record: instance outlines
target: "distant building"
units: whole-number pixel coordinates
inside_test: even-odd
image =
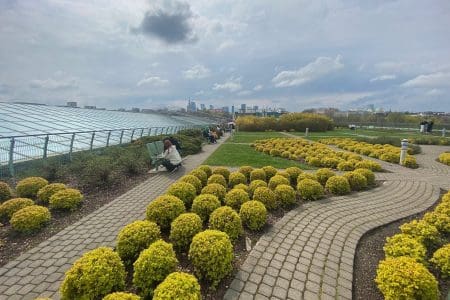
[[[131,110],[131,112],[134,112],[139,113],[140,112],[140,108],[133,107]]]
[[[206,109],[206,105],[204,104],[200,104],[200,109],[203,111],[207,110]]]
[[[96,106],[85,105],[84,108],[87,109],[96,109]]]
[[[209,110],[214,110],[214,106],[213,105],[209,105]]]
[[[72,102],[67,102],[66,106],[69,107],[77,108],[78,106],[77,107],[77,102],[70,101]]]
[[[246,104],[241,104],[240,114],[241,113],[246,113],[247,108],[246,110]]]
[[[235,109],[234,105],[232,106],[231,107],[231,113],[234,114],[235,113]]]
[[[224,106],[223,108],[222,106],[222,111],[226,113],[229,113],[229,107],[228,106]]]
[[[255,105],[254,107],[253,105],[253,111],[256,112],[259,110],[259,107]]]
[[[190,112],[196,112],[197,110],[196,103],[194,101],[188,100],[187,111]]]
[[[119,108],[118,111],[125,112],[125,108]]]

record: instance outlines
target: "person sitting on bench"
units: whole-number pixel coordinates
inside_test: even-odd
[[[176,146],[171,143],[170,140],[166,139],[165,141],[164,139],[164,152],[159,155],[163,159],[160,163],[166,170],[170,172],[175,170],[176,169],[181,166],[181,164],[182,160],[180,155],[176,148]],[[164,168],[158,168],[158,171],[165,171]],[[156,169],[154,169],[150,172],[156,172]]]

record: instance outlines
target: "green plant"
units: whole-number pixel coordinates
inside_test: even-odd
[[[193,202],[191,210],[198,215],[199,215],[203,222],[209,221],[208,220],[210,215],[213,211],[221,206],[221,203],[219,199],[215,195],[211,194],[203,194],[196,197]]]
[[[83,199],[83,196],[78,189],[67,188],[63,190],[61,190],[52,195],[49,200],[49,207],[52,209],[73,210],[78,207],[81,203]]]
[[[206,172],[201,169],[198,168],[193,170],[188,174],[191,175],[196,176],[201,182],[204,187],[207,183],[208,177],[209,177]]]
[[[102,299],[104,300],[140,300],[141,298],[135,294],[122,292],[117,292],[109,294]]]
[[[274,210],[278,208],[279,206],[275,192],[270,189],[271,188],[265,187],[257,187],[254,192],[253,195],[253,200],[259,201],[265,205],[266,209],[270,210]]]
[[[18,182],[16,186],[16,191],[18,196],[22,198],[28,198],[35,199],[39,190],[48,184],[47,180],[41,177],[28,177]]]
[[[295,185],[297,183],[297,179],[300,174],[304,172],[299,168],[297,167],[287,167],[285,171],[289,174],[291,185]]]
[[[7,183],[0,181],[0,203],[5,202],[3,201],[8,200],[12,198],[12,195],[13,193],[11,189]]]
[[[63,282],[60,288],[60,292],[63,300],[76,299],[97,299],[115,291],[122,290],[125,286],[125,269],[123,264],[120,259],[119,255],[110,248],[105,247],[101,247],[86,253],[73,264],[71,268],[67,271]]]
[[[386,243],[383,248],[386,257],[394,257],[405,256],[410,257],[414,259],[420,263],[425,263],[426,251],[427,251],[423,244],[418,241],[410,236],[405,234],[397,234],[393,236],[386,239]]]
[[[291,207],[296,204],[297,200],[296,199],[296,191],[289,185],[283,184],[276,186],[275,191],[277,201],[282,207],[287,208]]]
[[[15,198],[8,200],[1,204],[0,207],[0,219],[4,220],[7,219],[9,220],[15,212],[27,206],[30,206],[35,204],[33,200],[26,198]]]
[[[317,170],[315,174],[319,183],[323,186],[325,186],[326,183],[329,178],[336,175],[331,169],[327,168],[322,168],[318,170]]]
[[[233,189],[228,192],[225,197],[224,201],[226,205],[231,207],[237,211],[239,211],[240,208],[242,204],[250,200],[248,193],[241,189]]]
[[[85,161],[81,159],[77,159],[76,161],[79,161],[80,167],[79,171],[75,170],[72,172],[75,174],[80,174],[77,177],[80,185],[86,188],[91,189],[106,188],[119,183],[123,177],[123,174],[121,174],[118,165],[118,161],[109,155],[101,156],[94,156]]]
[[[196,176],[192,175],[184,175],[178,180],[181,182],[185,182],[193,185],[196,189],[196,193],[199,194],[200,194],[203,187],[202,182]]]
[[[305,179],[310,179],[318,182],[318,178],[317,178],[316,174],[310,173],[301,173],[297,178],[297,184],[301,181]]]
[[[425,266],[415,261],[413,258],[403,256],[401,257],[391,258],[381,261],[378,267],[375,282],[386,300],[409,299],[422,299],[435,300],[439,299],[438,283],[432,274],[427,270]]]
[[[176,248],[182,250],[186,249],[190,244],[194,235],[203,230],[202,220],[198,214],[192,213],[183,213],[176,218],[171,224],[170,239]]]
[[[229,176],[229,185],[232,189],[235,185],[240,184],[245,184],[247,183],[247,179],[245,175],[240,172],[231,172]]]
[[[266,174],[264,170],[262,169],[254,169],[250,174],[250,182],[252,182],[256,180],[259,180],[266,181]]]
[[[343,161],[338,164],[337,169],[341,171],[351,171],[355,169],[355,167],[352,162],[347,161]]]
[[[303,179],[299,183],[298,182],[297,189],[301,197],[306,200],[316,200],[322,198],[324,194],[324,190],[321,184],[318,182],[311,179]]]
[[[223,185],[215,183],[211,183],[213,184],[209,184],[203,188],[201,194],[210,194],[214,195],[221,201],[223,201],[225,197],[226,193],[226,189]]]
[[[133,284],[137,287],[142,297],[147,298],[151,296],[156,285],[164,280],[166,276],[175,271],[178,261],[172,245],[162,240],[158,240],[150,245],[147,249],[143,250],[134,264]]]
[[[247,181],[250,181],[250,176],[252,171],[254,170],[253,167],[249,166],[242,166],[237,170],[245,176]]]
[[[429,212],[424,215],[423,219],[425,222],[434,226],[438,229],[439,232],[444,233],[450,233],[450,213],[448,214],[444,213],[440,213],[435,211],[433,212]]]
[[[285,177],[280,175],[276,175],[272,177],[271,177],[269,181],[268,186],[270,189],[275,190],[275,188],[279,185],[289,185],[290,183],[290,181]]]
[[[406,167],[414,169],[418,168],[420,166],[417,163],[416,158],[412,156],[406,156],[406,157],[403,162],[403,165]]]
[[[196,169],[199,169],[205,172],[207,176],[208,177],[212,175],[212,170],[210,166],[206,165],[201,165]]]
[[[10,221],[12,228],[18,232],[27,234],[37,231],[46,225],[50,222],[51,216],[50,211],[46,207],[35,205],[30,205],[32,206],[27,206],[15,212],[11,217]]]
[[[182,200],[186,208],[190,208],[192,204],[193,199],[196,197],[196,189],[192,184],[185,182],[175,182],[169,186],[168,191],[167,189],[167,194],[170,195],[174,196]]]
[[[367,188],[368,185],[366,177],[362,174],[358,172],[355,172],[351,171],[353,172],[348,172],[344,174],[344,177],[346,177],[349,183],[352,190],[359,191],[365,188]]]
[[[261,168],[264,170],[264,171],[266,175],[266,180],[269,181],[270,179],[271,178],[276,175],[276,174],[278,170],[275,168],[271,166],[265,166]]]
[[[223,167],[217,167],[213,169],[212,174],[217,174],[221,175],[226,179],[224,180],[228,181],[230,173],[230,172],[227,168]]]
[[[149,221],[145,220],[143,221],[139,220],[131,223],[125,226],[119,233],[117,237],[117,245],[116,250],[118,254],[124,262],[128,264],[134,262],[137,258],[142,250],[146,249],[150,244],[159,239],[160,239],[161,235],[160,229],[156,223]]]
[[[175,272],[168,275],[164,281],[158,285],[154,292],[153,300],[171,300],[176,299],[197,300],[201,300],[201,291],[200,286],[196,278],[192,275],[187,273],[179,272]]]
[[[377,172],[381,171],[382,169],[381,165],[377,162],[369,160],[364,160],[355,164],[355,168],[359,169],[363,168],[364,169],[368,169],[372,171]]]
[[[229,236],[232,241],[234,241],[243,233],[243,229],[241,220],[237,212],[232,209],[232,208],[228,206],[224,206],[217,209],[211,213],[209,221],[209,229],[219,230],[225,232]]]
[[[347,178],[343,176],[340,176],[336,175],[331,177],[326,181],[325,188],[330,192],[335,195],[344,195],[350,193],[351,189],[350,185]]]
[[[433,245],[438,243],[440,238],[439,233],[436,227],[428,223],[423,220],[418,221],[414,220],[404,224],[399,227],[402,233],[410,235],[426,245]]]
[[[290,176],[288,172],[281,170],[279,170],[274,177],[277,176],[281,176],[288,180],[290,183]],[[272,176],[271,180],[273,178]]]
[[[245,184],[238,184],[234,186],[233,189],[240,189],[246,192],[247,194],[249,191],[249,186]]]
[[[148,220],[153,221],[157,224],[163,229],[169,228],[171,223],[176,217],[185,212],[185,207],[183,201],[176,197],[171,195],[162,195],[153,200],[147,207],[146,211],[146,215]]]
[[[255,181],[251,181],[249,185],[249,196],[252,197],[253,197],[255,189],[259,187],[267,187],[267,183],[265,181],[261,180],[253,180]]]
[[[57,192],[58,192],[67,188],[68,187],[64,184],[60,183],[53,183],[45,186],[40,189],[37,194],[37,199],[41,202],[45,204],[49,203],[49,200],[51,196]]]
[[[447,244],[435,251],[430,261],[439,269],[441,273],[444,278],[449,278],[450,276],[450,244]]]
[[[375,176],[373,172],[369,169],[365,168],[359,168],[352,171],[358,173],[362,175],[366,178],[368,186],[373,186],[375,183]]]
[[[199,279],[205,279],[211,282],[211,287],[214,289],[221,280],[231,273],[232,269],[233,253],[233,247],[229,237],[226,233],[216,230],[206,230],[195,235],[190,246],[190,248],[188,256],[194,267],[195,272]]]
[[[209,185],[214,183],[219,184],[227,188],[227,182],[224,176],[220,174],[214,174],[209,177],[207,182],[208,184]]]
[[[243,224],[251,230],[255,231],[259,230],[266,224],[267,216],[267,210],[263,203],[253,200],[244,203],[240,208],[239,215],[241,219]]]

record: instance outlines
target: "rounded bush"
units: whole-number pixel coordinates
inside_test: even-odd
[[[301,197],[306,200],[316,200],[322,198],[324,194],[324,190],[321,184],[318,182],[311,179],[303,179],[299,183],[298,182],[297,189]]]
[[[326,181],[325,188],[331,193],[335,195],[343,195],[347,194],[351,192],[351,188],[347,178],[343,176],[336,175],[331,177]]]
[[[270,189],[271,188],[265,187],[259,187],[255,189],[253,196],[253,200],[259,201],[265,205],[266,209],[270,210],[274,210],[278,208],[279,206],[275,192]]]
[[[245,184],[238,184],[234,186],[233,189],[240,189],[248,193],[249,191],[249,186]]]
[[[167,194],[170,195],[174,196],[182,200],[186,208],[190,208],[192,204],[193,199],[196,197],[196,189],[192,184],[185,182],[175,182],[169,186],[168,191],[167,189]]]
[[[205,279],[211,282],[211,287],[215,288],[220,281],[231,273],[232,269],[233,253],[233,247],[229,237],[226,233],[216,230],[206,230],[199,233],[193,238],[190,248],[188,256],[194,267],[196,275],[200,279]]]
[[[101,247],[85,253],[82,257],[78,259],[66,273],[65,278],[61,286],[60,291],[63,299],[97,299],[116,291],[125,289],[125,277],[126,275],[124,266],[118,254],[114,252],[111,248]]]
[[[270,155],[273,156],[281,156],[281,151],[277,149],[271,149],[269,152]]]
[[[153,221],[157,224],[163,229],[169,228],[171,223],[176,217],[185,212],[185,207],[183,201],[176,197],[171,195],[163,195],[158,197],[149,204],[146,209],[146,215],[148,220]]]
[[[13,214],[10,220],[11,225],[13,229],[21,233],[31,233],[37,231],[46,225],[50,222],[51,216],[50,211],[46,207],[35,205],[30,205],[32,206],[27,206],[19,210]]]
[[[238,184],[245,184],[247,183],[247,179],[245,175],[239,172],[231,172],[229,176],[229,187],[231,187],[231,188]]]
[[[278,170],[275,176],[281,176],[285,178],[289,181],[290,181],[290,177],[289,173],[285,172],[287,171],[280,170],[279,172]]]
[[[410,235],[426,245],[426,246],[433,245],[438,243],[440,238],[439,233],[436,227],[428,223],[423,220],[418,221],[417,219],[412,221],[404,224],[399,227],[402,233]]]
[[[205,172],[207,176],[208,177],[212,175],[212,170],[210,166],[206,165],[201,165],[196,169],[199,169]]]
[[[176,218],[171,224],[170,237],[169,237],[175,247],[176,248],[181,250],[185,249],[189,246],[191,242],[193,237],[199,232],[203,230],[202,220],[198,214],[192,213],[183,213]]]
[[[215,184],[219,184],[226,188],[227,188],[227,184],[226,180],[224,176],[219,174],[214,174],[209,177],[207,182],[208,184],[209,185],[215,183]]]
[[[253,180],[249,185],[249,196],[252,197],[253,197],[255,189],[259,187],[267,187],[267,183],[265,181],[261,180]]]
[[[224,206],[217,209],[211,213],[209,221],[209,228],[215,230],[219,230],[225,232],[229,236],[232,241],[234,241],[243,233],[243,229],[241,220],[237,212],[232,209],[232,208],[228,206]]]
[[[373,186],[375,183],[375,176],[373,172],[371,170],[363,168],[359,168],[352,171],[358,173],[362,175],[366,178],[368,187],[369,186]]]
[[[13,194],[12,190],[7,183],[0,181],[0,203],[5,202],[3,201],[8,200],[12,198],[12,194]]]
[[[375,282],[386,300],[403,299],[428,299],[430,300],[439,299],[438,283],[432,274],[427,269],[424,265],[417,262],[413,259],[408,257],[403,256],[401,257],[391,258],[381,261],[378,267]]]
[[[344,174],[344,177],[346,177],[349,183],[352,190],[359,191],[365,188],[367,188],[367,180],[365,176],[360,173],[356,172],[349,172]]]
[[[204,222],[208,221],[210,215],[213,211],[221,206],[221,203],[217,196],[216,196],[212,194],[203,194],[196,197],[193,202],[191,210],[199,216],[202,220]]]
[[[134,266],[133,283],[138,289],[141,295],[145,298],[151,296],[153,291],[157,284],[163,281],[167,275],[175,271],[178,261],[172,245],[162,240],[158,240],[150,245],[149,247],[141,252],[138,258],[133,265]]]
[[[449,278],[450,276],[450,244],[447,244],[435,251],[430,261],[438,268],[444,278]]]
[[[289,185],[281,184],[276,187],[275,190],[277,201],[282,207],[287,208],[291,207],[292,206],[297,203],[296,196],[296,191]]]
[[[227,168],[223,167],[216,167],[215,169],[214,167],[212,174],[217,174],[221,175],[226,179],[224,180],[228,181],[230,173],[230,172]]]
[[[318,182],[324,186],[329,178],[336,175],[331,169],[327,168],[322,168],[318,170],[317,170],[315,174],[317,178]]]
[[[266,224],[267,216],[267,210],[263,203],[253,200],[247,202],[242,205],[240,210],[239,215],[243,224],[251,230],[255,231],[259,230]]]
[[[239,211],[240,208],[242,204],[250,200],[248,193],[241,189],[232,189],[234,190],[230,190],[226,195],[224,201],[226,205],[231,207],[236,210]]]
[[[297,178],[297,184],[301,181],[305,179],[310,179],[318,182],[318,179],[316,175],[312,173],[301,173]]]
[[[262,169],[254,169],[250,174],[250,182],[252,182],[256,180],[261,180],[265,182],[266,180],[266,174],[264,170]]]
[[[304,172],[299,168],[297,167],[289,167],[285,170],[289,175],[291,184],[293,185],[297,183],[297,179],[300,174]]]
[[[28,198],[35,199],[39,190],[48,184],[47,180],[41,177],[28,177],[18,182],[16,186],[16,191],[18,196],[22,198]]]
[[[112,293],[104,297],[103,300],[140,300],[141,298],[135,294],[122,292],[114,292],[116,293]]]
[[[249,166],[242,166],[237,170],[245,176],[247,181],[250,181],[250,177],[252,170],[253,172],[253,167]]]
[[[73,210],[77,208],[81,203],[83,199],[83,195],[81,194],[79,190],[70,188],[66,188],[68,189],[61,190],[52,195],[49,200],[49,207],[52,209]]]
[[[263,169],[266,175],[266,181],[269,181],[270,179],[271,178],[276,175],[276,174],[278,170],[275,168],[271,166],[265,166],[261,169]]]
[[[191,175],[196,176],[201,182],[204,187],[207,183],[208,177],[209,177],[206,172],[202,170],[198,168],[193,170],[188,174]]]
[[[403,164],[404,166],[410,168],[415,169],[419,167],[419,165],[418,165],[415,157],[412,156],[408,156],[404,159]]]
[[[440,213],[435,211],[433,212],[429,212],[424,215],[423,219],[425,222],[434,226],[437,228],[439,232],[444,233],[450,233],[450,213]]]
[[[290,183],[290,182],[286,177],[279,175],[275,175],[269,180],[268,187],[273,190],[279,185],[289,185]]]
[[[354,170],[355,167],[354,166],[351,162],[347,161],[343,161],[338,164],[337,169],[341,171],[350,171]]]
[[[360,168],[367,169],[372,170],[370,171],[378,172],[382,170],[382,169],[381,165],[377,162],[369,160],[364,160],[355,164],[355,168],[360,169]]]
[[[148,247],[151,243],[161,238],[161,234],[160,229],[156,223],[149,221],[145,220],[143,221],[139,220],[126,225],[119,233],[117,239],[117,245],[116,250],[122,260],[126,263],[132,263],[136,260],[140,253],[142,251]]]
[[[1,204],[0,207],[0,219],[10,219],[14,213],[23,208],[27,206],[30,206],[35,204],[33,200],[26,198],[14,198],[9,200],[8,200]]]
[[[49,198],[57,192],[58,192],[67,188],[68,187],[64,184],[60,183],[53,183],[45,186],[40,189],[37,194],[37,199],[41,202],[45,204],[49,203]]]
[[[201,288],[196,278],[192,275],[187,273],[179,272],[175,272],[168,275],[164,281],[158,285],[154,292],[153,300],[171,300],[176,299],[197,300],[201,300]]]
[[[386,239],[386,243],[383,248],[386,257],[393,257],[406,256],[412,258],[420,263],[425,263],[426,253],[426,249],[423,244],[418,241],[410,236],[405,234],[397,234],[393,236]]]
[[[192,185],[196,188],[196,193],[199,194],[200,194],[203,187],[201,180],[196,177],[197,176],[191,175],[185,175],[181,177],[179,181],[188,183]]]
[[[211,183],[213,184],[209,184],[203,188],[201,194],[210,194],[214,195],[221,201],[223,201],[227,192],[225,187],[223,185],[215,183]]]

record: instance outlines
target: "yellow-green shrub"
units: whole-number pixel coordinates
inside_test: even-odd
[[[350,193],[351,189],[350,185],[346,177],[337,175],[330,177],[327,181],[325,185],[325,188],[330,192],[335,195],[344,195]]]
[[[289,175],[291,184],[294,185],[297,183],[297,179],[300,174],[304,172],[299,168],[297,167],[289,167],[285,170]]]
[[[316,181],[311,179],[303,179],[298,183],[297,188],[298,191],[301,197],[306,200],[316,200],[322,198],[324,194],[324,190],[322,186],[319,182]]]
[[[216,230],[206,230],[199,233],[193,238],[190,248],[188,256],[194,267],[195,272],[199,279],[204,279],[211,282],[211,287],[215,288],[220,281],[231,273],[232,269],[233,253],[233,247],[229,236],[224,232]]]
[[[238,184],[234,186],[233,189],[240,189],[246,192],[247,194],[249,191],[249,186],[245,184]]]
[[[13,194],[12,190],[7,183],[0,181],[0,203],[5,202],[3,201],[8,200],[12,198],[12,194]]]
[[[117,237],[117,245],[116,250],[122,260],[126,263],[133,263],[137,258],[142,250],[146,249],[152,243],[157,240],[161,238],[160,229],[156,223],[149,221],[145,220],[143,221],[139,220],[131,223],[125,226],[119,233]]]
[[[225,232],[229,236],[232,241],[235,241],[243,232],[242,222],[237,212],[232,209],[232,208],[228,206],[224,206],[217,209],[211,213],[209,221],[209,228],[215,230],[219,230]]]
[[[276,175],[276,174],[278,170],[275,168],[271,166],[265,166],[261,169],[263,169],[266,175],[266,180],[269,181],[270,179],[271,178]]]
[[[382,169],[381,165],[377,162],[369,160],[365,160],[361,161],[356,164],[355,163],[355,168],[360,169],[368,169],[372,171],[377,172],[381,171]]]
[[[264,170],[262,169],[254,169],[250,174],[250,182],[252,182],[256,180],[259,180],[266,181],[266,174]]]
[[[250,177],[252,170],[253,172],[253,167],[249,166],[242,166],[237,170],[245,176],[247,181],[250,181]]]
[[[278,149],[271,149],[269,152],[270,155],[273,156],[279,156],[277,157],[281,156],[281,151]]]
[[[387,237],[386,242],[383,248],[386,257],[394,257],[405,256],[410,257],[421,263],[425,263],[426,251],[427,251],[424,245],[412,237],[408,235],[404,234],[397,234],[391,237]]]
[[[104,297],[103,300],[140,300],[141,298],[135,294],[122,292],[114,292],[116,293],[112,293]]]
[[[406,167],[414,169],[418,168],[420,166],[417,163],[416,158],[412,156],[406,156],[406,157],[403,162],[403,165]]]
[[[45,186],[40,189],[37,194],[37,199],[41,202],[45,204],[49,202],[50,197],[57,192],[58,192],[67,188],[68,187],[64,184],[60,183],[53,183]]]
[[[185,212],[185,207],[183,201],[176,197],[171,195],[162,195],[153,200],[146,208],[146,215],[148,220],[153,221],[157,224],[163,229],[169,228],[171,223],[176,217]]]
[[[287,171],[280,170],[278,171],[277,172],[275,176],[281,176],[285,178],[289,181],[290,181],[290,177],[289,173],[285,172]],[[273,178],[272,176],[271,180]]]
[[[402,233],[410,235],[426,245],[431,245],[439,243],[439,233],[436,227],[428,223],[423,220],[418,221],[417,219],[412,221],[404,224],[399,227]]]
[[[277,209],[279,206],[275,192],[270,189],[271,188],[265,187],[257,187],[254,192],[253,195],[253,200],[259,201],[265,205],[266,209],[271,210]]]
[[[35,204],[33,200],[26,198],[14,198],[9,200],[8,200],[1,204],[0,207],[0,219],[5,219],[9,220],[15,212],[27,206],[30,206]]]
[[[327,168],[336,169],[338,164],[339,164],[340,160],[336,158],[330,157],[326,157],[321,160],[321,165]]]
[[[18,196],[22,198],[28,198],[35,199],[39,190],[48,184],[47,180],[41,177],[28,177],[18,182],[16,186],[16,191]]]
[[[221,201],[223,201],[225,197],[226,193],[226,189],[223,185],[215,183],[211,183],[213,184],[209,184],[203,188],[201,194],[211,194],[216,196]]]
[[[209,220],[209,216],[213,211],[221,206],[221,203],[217,196],[216,196],[212,194],[203,194],[196,197],[193,202],[191,210],[198,215],[199,215],[203,222],[205,222]]]
[[[206,165],[201,165],[196,169],[199,169],[205,172],[207,176],[208,177],[212,175],[212,170],[210,166]]]
[[[450,276],[450,244],[447,244],[435,251],[430,261],[439,269],[441,273],[444,278],[449,278]]]
[[[224,176],[220,174],[212,174],[208,179],[207,184],[209,185],[215,183],[215,184],[219,184],[227,188],[227,182]]]
[[[150,245],[147,249],[143,250],[134,264],[133,284],[137,287],[142,297],[146,298],[151,296],[156,285],[164,280],[166,276],[175,271],[178,261],[172,245],[162,240],[158,240]]]
[[[224,180],[228,181],[230,173],[230,172],[227,168],[223,167],[216,167],[215,169],[214,167],[212,174],[217,174],[221,175],[226,179]]]
[[[154,292],[153,300],[172,300],[176,299],[197,300],[201,300],[201,289],[199,284],[196,278],[192,275],[187,273],[179,272],[175,272],[168,275],[164,281],[157,286]]]
[[[434,226],[438,229],[439,232],[446,233],[450,233],[450,214],[441,213],[435,212],[429,212],[425,214],[423,219],[425,222]]]
[[[193,175],[183,175],[179,180],[179,181],[188,183],[192,185],[196,188],[196,193],[199,194],[200,194],[203,187],[201,180],[197,177]]]
[[[352,190],[359,191],[367,187],[367,180],[365,176],[360,173],[356,172],[348,172],[344,174],[344,177],[347,178],[348,181]]]
[[[450,165],[450,153],[448,152],[444,152],[439,155],[439,160],[442,164],[443,163],[447,165]]]
[[[283,184],[285,185],[289,185],[290,183],[290,181],[285,177],[280,175],[276,175],[269,179],[268,187],[273,190],[279,185]]]
[[[439,295],[438,284],[433,275],[429,272],[425,266],[415,261],[413,258],[403,256],[401,257],[391,258],[381,261],[378,266],[376,279],[375,280],[378,287],[386,300],[409,299],[420,299],[435,300],[439,299]]]
[[[193,237],[199,232],[203,230],[202,220],[198,214],[192,213],[183,213],[176,218],[171,224],[170,237],[169,237],[175,247],[176,248],[181,250],[185,249],[189,246],[191,242]]]
[[[287,208],[288,208],[292,206],[297,202],[296,199],[296,191],[289,185],[283,184],[276,186],[275,191],[277,201],[282,207]]]
[[[167,194],[170,195],[174,196],[182,200],[186,208],[190,208],[192,204],[193,199],[196,197],[196,188],[192,184],[185,182],[175,182],[169,186],[168,191],[167,189]]]
[[[367,184],[369,186],[373,186],[375,183],[375,177],[374,173],[370,170],[365,168],[359,168],[352,171],[358,173],[362,175],[366,178]]]
[[[239,215],[243,224],[251,230],[255,231],[260,229],[266,224],[267,214],[267,210],[264,205],[264,204],[258,201],[253,200],[244,203],[240,208]]]
[[[50,222],[51,216],[50,211],[46,207],[35,205],[30,205],[32,206],[27,206],[15,212],[12,216],[10,220],[13,229],[21,233],[31,233],[37,231],[46,225]]]
[[[240,172],[231,172],[229,176],[229,185],[231,188],[238,184],[246,184],[247,180],[246,176]]]
[[[224,201],[226,205],[231,207],[237,211],[239,211],[240,208],[242,204],[250,200],[248,193],[241,189],[233,189],[228,192],[225,197]]]
[[[83,199],[83,196],[79,190],[70,188],[66,188],[68,189],[61,190],[52,195],[49,200],[49,207],[52,209],[73,210],[77,208],[81,203]]]
[[[318,182],[318,178],[317,178],[316,174],[310,173],[301,173],[297,178],[297,184],[301,181],[305,179],[310,179]]]
[[[193,170],[188,174],[191,175],[192,175],[198,178],[201,182],[204,187],[207,183],[208,177],[209,177],[206,172],[198,168]]]
[[[317,170],[315,174],[317,178],[317,181],[324,186],[329,178],[333,176],[335,176],[335,174],[331,169],[327,168],[322,168],[318,170]]]
[[[267,183],[265,181],[261,180],[253,180],[255,181],[251,181],[251,183],[249,185],[249,196],[252,197],[253,197],[255,189],[259,187],[267,187]]]
[[[338,164],[337,169],[341,171],[350,171],[354,170],[355,166],[350,162],[348,161],[343,161]]]
[[[118,254],[114,252],[111,248],[101,247],[86,253],[74,263],[70,269],[66,273],[65,278],[60,288],[62,299],[97,299],[115,291],[123,290],[125,286],[125,268]]]

